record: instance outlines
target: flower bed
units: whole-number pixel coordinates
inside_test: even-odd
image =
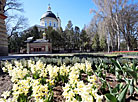
[[[47,65],[41,62],[40,60],[36,62],[31,60],[29,60],[23,63],[16,61],[12,64],[8,62],[5,63],[5,67],[2,68],[4,72],[6,72],[11,76],[11,80],[13,84],[12,90],[10,91],[6,91],[2,94],[3,98],[0,99],[1,101],[6,102],[4,101],[15,102],[17,101],[20,102],[34,101],[39,102],[52,102],[53,100],[54,94],[53,90],[56,86],[58,82],[63,81],[61,82],[65,85],[63,86],[62,87],[63,92],[62,94],[64,98],[62,99],[68,102],[74,102],[78,101],[87,102],[93,102],[93,100],[97,100],[97,102],[101,102],[101,101],[103,97],[102,95],[98,95],[98,83],[96,83],[97,77],[95,76],[91,67],[91,64],[87,61],[84,63],[76,63],[75,65],[71,66],[67,66],[63,64],[62,66],[54,66],[50,64]],[[84,73],[87,75],[86,78],[86,82],[85,82],[80,78],[82,73]]]
[[[65,59],[53,58],[38,58],[27,60],[24,59],[20,60],[14,60],[10,62],[7,61],[2,64],[2,68],[4,72],[8,73],[11,78],[12,84],[12,90],[3,92],[2,97],[0,100],[0,102],[56,102],[64,102],[62,101],[69,102],[103,102],[107,101],[114,102],[124,102],[128,100],[129,96],[137,98],[135,96],[138,91],[137,84],[138,63],[136,62],[128,62],[124,64],[120,64],[120,62],[111,59],[109,64],[105,63],[106,61],[99,59],[86,58],[81,59],[77,57],[70,58],[66,57]]]
[[[114,54],[119,54],[132,55],[136,55],[137,56],[138,55],[138,51],[115,51],[111,53]]]

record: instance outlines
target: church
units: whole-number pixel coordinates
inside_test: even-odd
[[[27,44],[27,53],[34,53],[32,54],[36,53],[34,54],[43,53],[52,53],[52,43],[51,43],[46,39],[46,35],[47,34],[43,33],[43,37],[44,38],[40,39],[33,40],[33,37],[31,37],[27,38],[27,41],[25,41]],[[49,26],[56,30],[61,27],[61,21],[58,15],[56,16],[51,10],[50,4],[49,3],[47,12],[43,14],[40,20],[40,25],[35,25],[38,29],[40,31],[45,31],[45,28],[48,28]],[[28,28],[30,29],[34,27],[35,26]]]
[[[51,9],[50,5],[49,3],[47,11],[41,16],[40,21],[40,25],[37,25],[37,24],[30,28],[34,28],[32,27],[36,26],[40,32],[40,30],[43,31],[45,30],[46,27],[47,29],[49,26],[54,28],[52,29],[58,30],[56,29],[61,27],[61,20],[59,16],[58,17],[58,13],[57,16],[53,13]]]

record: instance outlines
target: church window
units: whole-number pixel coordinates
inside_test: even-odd
[[[34,52],[36,52],[36,48],[34,48]]]
[[[52,26],[52,24],[50,20],[49,22],[49,26]]]
[[[54,27],[56,27],[56,23],[54,21]]]
[[[56,23],[54,21],[54,27],[56,27]]]
[[[40,51],[43,49],[39,48],[39,52]]]
[[[47,26],[47,22],[45,20],[45,28]]]

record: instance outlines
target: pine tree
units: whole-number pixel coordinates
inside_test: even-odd
[[[34,39],[39,39],[40,37],[40,35],[37,27],[35,25],[32,30],[32,32]]]
[[[100,47],[102,51],[106,51],[107,47],[106,37],[104,36],[103,35],[100,41]]]
[[[98,33],[96,33],[92,41],[92,49],[95,51],[99,51],[100,49],[100,44],[99,37]]]
[[[89,45],[90,39],[86,31],[84,30],[82,30],[80,36],[80,42],[81,44],[80,45],[83,51],[86,50],[90,49],[89,48]]]

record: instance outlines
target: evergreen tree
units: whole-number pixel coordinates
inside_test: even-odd
[[[39,32],[37,27],[35,26],[34,26],[31,33],[32,33],[32,34],[35,40],[36,39],[40,39],[40,32]]]
[[[95,51],[99,51],[100,49],[100,45],[99,36],[97,32],[94,36],[93,40],[92,41],[92,49]]]
[[[74,36],[73,25],[71,21],[68,21],[68,23],[64,32],[65,36],[65,45],[66,43],[65,49],[69,50],[73,49],[74,42],[73,39]]]
[[[106,51],[107,50],[107,46],[106,37],[104,36],[103,35],[100,41],[100,47],[102,51]]]
[[[82,30],[80,36],[80,45],[83,51],[88,49],[89,47],[89,43],[90,39],[85,30]]]
[[[52,45],[53,50],[59,50],[59,48],[61,48],[63,46],[64,42],[62,35],[63,36],[62,32],[63,34],[62,28],[60,28],[56,30],[55,30],[51,27],[47,27],[49,28],[45,29],[46,35],[46,39],[50,41],[52,44]]]
[[[77,26],[75,26],[74,33],[73,41],[74,43],[73,49],[75,50],[79,50],[80,46],[80,28]]]
[[[15,32],[13,36],[9,38],[8,42],[9,52],[12,53],[10,52],[15,53],[19,53],[20,52],[21,44],[21,40],[17,32],[16,33]]]
[[[65,35],[63,30],[61,26],[60,28],[57,29],[57,31],[60,37],[59,40],[59,44],[60,46],[58,47],[63,48],[64,48],[65,44]]]
[[[47,26],[49,27],[45,29],[46,37],[46,39],[50,41],[51,43],[52,41],[51,37],[50,37],[53,30],[53,28],[49,26]]]

